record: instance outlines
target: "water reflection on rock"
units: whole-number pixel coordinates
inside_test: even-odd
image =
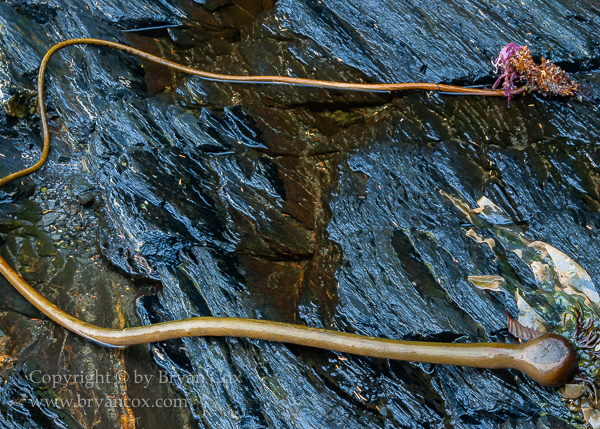
[[[73,46],[52,59],[47,87],[54,147],[50,164],[40,174],[0,191],[1,251],[47,296],[73,314],[103,326],[120,327],[198,316],[254,317],[392,338],[455,341],[506,341],[504,307],[516,313],[515,295],[475,287],[469,277],[496,276],[505,279],[505,289],[525,291],[551,324],[567,309],[534,297],[543,280],[512,248],[508,236],[498,237],[498,216],[464,216],[484,196],[502,210],[505,222],[577,263],[589,275],[585,285],[592,290],[600,275],[598,246],[598,117],[593,104],[526,96],[513,100],[454,97],[430,93],[370,94],[272,86],[250,86],[207,82],[104,49]],[[323,1],[249,1],[79,2],[56,0],[50,2],[12,1],[0,5],[1,88],[31,88],[39,60],[52,44],[71,37],[92,37],[120,41],[168,59],[207,70],[235,74],[270,74],[358,82],[424,81],[468,84],[493,82],[489,61],[506,42],[517,41],[554,60],[588,82],[593,100],[598,94],[597,10],[591,5],[574,5],[568,15],[560,2],[479,6],[474,4]],[[68,334],[37,315],[3,280],[2,326],[5,336],[1,376],[12,386],[33,368],[51,372],[137,371],[156,376],[149,398],[186,398],[187,407],[164,409],[121,407],[84,411],[74,406],[18,414],[15,403],[3,399],[0,414],[15,427],[92,427],[157,427],[163,423],[183,427],[359,428],[366,427],[572,427],[579,419],[564,406],[555,390],[542,388],[518,373],[384,361],[280,344],[241,339],[189,338],[121,351],[109,351]],[[16,114],[3,108],[0,173],[16,170],[39,155],[38,123],[24,102]],[[148,397],[138,383],[122,380],[84,392],[91,397]],[[84,389],[76,385],[45,392],[52,397],[74,397]],[[1,388],[5,395],[38,395],[27,385]],[[173,383],[159,383],[160,370],[169,375]]]

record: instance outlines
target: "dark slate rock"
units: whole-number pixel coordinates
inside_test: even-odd
[[[98,293],[114,311],[113,289],[102,289],[102,279],[120,285],[122,274],[143,285],[163,284],[160,293],[136,301],[139,320],[144,324],[197,316],[255,317],[390,338],[439,341],[507,341],[503,309],[516,310],[514,293],[481,291],[467,281],[470,275],[502,275],[512,289],[519,288],[556,324],[565,308],[553,308],[534,292],[541,285],[529,266],[499,238],[493,251],[465,234],[471,229],[485,238],[496,238],[494,225],[467,218],[447,195],[474,207],[484,195],[508,213],[510,223],[531,237],[556,247],[583,266],[597,285],[600,273],[598,248],[598,120],[599,10],[593,3],[533,2],[467,3],[324,0],[267,2],[101,1],[88,2],[23,0],[0,4],[2,66],[0,79],[25,85],[32,80],[43,53],[55,42],[72,37],[94,37],[126,43],[174,61],[211,71],[235,74],[269,74],[358,82],[422,81],[466,84],[494,82],[491,60],[508,41],[529,45],[536,56],[551,57],[588,84],[591,102],[523,96],[512,101],[422,93],[378,94],[209,82],[172,72],[126,55],[93,47],[73,47],[54,56],[48,74],[47,100],[52,117],[53,141],[85,168],[90,183],[70,182],[75,175],[54,152],[45,173],[65,224],[80,216],[85,229],[67,232],[89,241],[88,218],[68,211],[73,199],[95,194],[101,220],[96,244],[112,268],[104,271],[95,262],[84,266]],[[168,373],[188,408],[168,414],[183,421],[190,412],[197,427],[344,428],[385,427],[528,428],[573,427],[580,422],[564,405],[555,390],[543,388],[518,373],[384,361],[307,348],[242,339],[190,338],[149,345],[156,365]],[[78,266],[42,261],[53,281],[44,282],[44,273],[31,273],[48,292],[71,281],[83,265],[80,252],[58,234],[51,234],[64,241],[59,257],[77,256]],[[31,240],[16,243],[20,227],[4,211],[0,231],[10,237],[4,246],[25,262],[40,252]],[[19,154],[36,158],[37,148],[16,138],[2,142],[13,154],[17,170]],[[84,424],[87,420],[73,407],[50,419],[65,426],[70,413]],[[133,417],[163,423],[156,410],[133,410]],[[88,317],[108,326],[114,321],[97,305]],[[98,347],[85,356],[100,363],[106,350]],[[64,294],[58,296],[77,311],[86,306]],[[14,122],[4,121],[2,135],[20,132]],[[114,427],[114,418],[104,413],[98,427]],[[38,129],[36,120],[20,124],[31,133]],[[29,332],[27,325],[18,325],[8,335]],[[45,426],[46,420],[39,416],[32,425]]]

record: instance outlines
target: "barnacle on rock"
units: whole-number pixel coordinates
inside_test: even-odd
[[[600,338],[600,331],[596,326],[596,319],[593,313],[590,311],[590,317],[586,320],[585,315],[585,311],[582,305],[578,303],[572,312],[565,313],[565,317],[571,314],[574,318],[576,323],[572,338],[581,349],[585,350],[591,356],[593,360],[597,360],[600,356],[600,351],[596,351],[595,349],[599,342]]]
[[[597,326],[598,321],[591,310],[587,319],[586,317],[584,307],[578,302],[572,311],[565,313],[565,323],[567,316],[572,316],[574,320],[575,324],[571,339],[574,344],[577,348],[580,356],[580,363],[578,372],[574,379],[574,383],[580,383],[583,387],[583,395],[589,397],[597,406],[598,402],[598,390],[600,390],[600,380],[597,379],[600,374],[600,351],[596,349],[600,341],[600,330]]]

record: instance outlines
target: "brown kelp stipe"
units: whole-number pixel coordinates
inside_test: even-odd
[[[139,327],[116,329],[96,327],[71,316],[50,302],[34,289],[0,256],[0,271],[25,298],[49,318],[65,328],[81,336],[106,346],[117,347],[161,341],[190,336],[231,336],[283,342],[373,357],[430,363],[470,366],[481,368],[508,368],[520,370],[542,385],[559,386],[571,379],[577,367],[577,354],[569,341],[558,335],[547,334],[518,345],[498,343],[483,343],[467,344],[416,342],[382,339],[296,325],[252,319],[203,317],[180,320]],[[50,140],[43,95],[45,70],[52,55],[62,48],[73,45],[93,45],[104,46],[132,54],[177,70],[211,80],[246,84],[253,83],[291,85],[343,90],[382,92],[412,89],[442,91],[446,93],[491,96],[505,96],[504,90],[486,90],[425,83],[373,84],[357,84],[272,76],[230,76],[205,72],[174,63],[117,43],[93,39],[72,39],[60,43],[52,47],[43,58],[38,75],[38,101],[44,145],[41,158],[35,165],[0,179],[0,187],[39,170],[47,160],[50,147]],[[512,91],[512,95],[522,93],[524,89],[520,88]]]

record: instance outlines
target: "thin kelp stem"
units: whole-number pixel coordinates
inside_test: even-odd
[[[254,319],[205,317],[186,319],[124,329],[111,329],[91,325],[68,314],[45,298],[30,285],[0,256],[0,271],[15,288],[33,305],[49,318],[65,328],[81,336],[106,346],[119,347],[191,336],[231,336],[283,342],[375,357],[441,364],[461,365],[484,368],[511,368],[521,370],[542,385],[556,386],[563,384],[571,378],[577,366],[577,356],[570,342],[558,335],[548,334],[519,345],[496,343],[465,344],[414,342],[383,339],[302,326]],[[44,144],[41,159],[33,166],[0,179],[0,186],[27,175],[41,168],[48,158],[50,140],[43,95],[45,70],[52,55],[64,47],[83,44],[105,46],[138,56],[180,71],[212,80],[229,82],[298,85],[329,89],[367,91],[392,91],[408,89],[416,89],[442,91],[450,93],[491,96],[502,96],[505,92],[424,83],[386,84],[353,84],[272,76],[232,76],[210,73],[183,66],[117,43],[93,39],[73,39],[57,44],[48,51],[41,63],[38,80],[38,103]]]
[[[134,55],[179,71],[213,81],[246,84],[272,84],[309,87],[327,89],[349,91],[384,92],[407,90],[423,90],[440,91],[446,94],[455,94],[489,96],[505,96],[504,90],[489,90],[431,83],[360,84],[275,76],[237,76],[220,74],[203,71],[172,62],[122,44],[103,40],[82,38],[66,40],[55,45],[46,53],[41,63],[38,75],[37,93],[43,140],[42,154],[39,160],[35,165],[0,179],[0,187],[20,178],[24,177],[40,169],[47,160],[50,149],[50,138],[44,100],[44,93],[45,71],[52,56],[58,51],[64,48],[75,45],[93,45],[106,47]],[[512,95],[523,93],[526,88],[519,88],[512,91]]]

